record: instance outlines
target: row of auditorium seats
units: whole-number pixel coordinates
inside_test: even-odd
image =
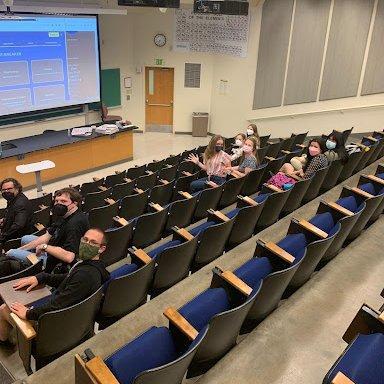
[[[233,189],[228,185],[229,191],[223,193],[223,198],[219,201],[221,194],[219,190],[209,192],[207,191],[188,202],[179,200],[192,197],[183,191],[188,190],[190,182],[201,176],[194,164],[188,161],[180,161],[193,152],[198,154],[203,152],[206,146],[202,146],[196,149],[175,156],[171,156],[166,159],[138,167],[130,168],[128,171],[109,176],[105,179],[98,179],[90,183],[84,183],[79,190],[86,192],[83,205],[83,210],[90,213],[90,221],[92,226],[107,229],[114,226],[114,217],[118,214],[126,220],[131,220],[152,210],[152,204],[164,205],[171,200],[175,202],[166,208],[168,218],[165,228],[165,234],[169,234],[173,225],[183,226],[207,216],[206,209],[215,208],[218,203],[222,206],[227,205],[228,198],[235,200],[236,196]],[[50,210],[53,204],[52,193],[30,200],[33,205],[34,215],[33,221],[38,230],[33,234],[40,235],[43,227],[49,227],[51,220]],[[249,190],[256,191],[260,183],[260,179],[266,168],[262,167],[244,180],[244,187],[242,192]],[[110,188],[106,187],[108,177],[117,177],[125,179],[124,183],[117,184]],[[3,246],[4,251],[18,247],[21,239],[12,239]],[[151,188],[147,182],[136,183],[142,178],[148,181],[148,177],[152,178],[151,185],[155,181],[161,183]],[[160,172],[172,170],[173,174],[166,177]],[[127,172],[136,179],[130,180],[125,178]],[[172,180],[175,170],[177,179]],[[150,165],[158,164],[156,169]],[[146,172],[150,173],[145,176],[141,175]],[[184,215],[186,207],[188,214]],[[306,133],[298,136],[305,137]],[[161,170],[154,173],[157,168]],[[165,164],[165,168],[160,168]],[[143,190],[139,187],[147,189]],[[151,217],[147,218],[151,221]]]
[[[284,216],[300,206],[301,201],[306,202],[317,196],[319,191],[323,192],[335,185],[337,181],[335,174],[335,165],[340,166],[340,162],[333,162],[331,166],[319,171],[315,178],[299,181],[292,190],[284,191],[269,190],[270,186],[264,186],[262,192],[256,196],[251,196],[256,200],[239,196],[237,208],[229,211],[225,222],[213,214],[214,221],[209,220],[192,230],[194,237],[198,237],[197,241],[187,242],[180,244],[169,242],[151,252],[157,260],[157,276],[151,290],[153,296],[158,294],[186,276],[190,270],[194,271],[221,255],[224,250],[228,250],[247,239],[262,229],[277,221],[278,217]],[[154,242],[160,238],[165,218],[167,217],[166,234],[170,234],[174,225],[182,228],[190,223],[198,199],[187,194],[188,198],[176,202],[163,210],[157,205],[158,212],[147,214],[130,223],[120,218],[116,220],[120,226],[107,231],[109,245],[105,260],[108,265],[124,258],[130,245],[144,247]],[[200,193],[201,212],[217,205],[212,200],[218,201],[222,192],[220,187],[206,190]],[[162,276],[167,269],[161,266],[166,265],[180,252],[186,256],[178,259],[180,270],[173,278]],[[237,183],[242,180],[234,179],[227,182],[223,190],[233,182]],[[19,245],[12,240],[7,247],[13,248]],[[101,217],[108,217],[103,208]],[[115,212],[109,215],[111,221],[115,216]],[[236,198],[237,191],[231,195]],[[138,233],[135,238],[133,232]],[[327,173],[330,177],[324,178]],[[158,261],[166,260],[166,263]],[[6,277],[4,281],[10,278]]]
[[[384,305],[378,311],[366,304],[363,304],[343,336],[343,340],[348,344],[348,346],[326,375],[322,384],[380,384],[384,382]],[[384,298],[384,289],[380,295]]]
[[[130,293],[135,285],[131,281],[133,277],[131,268],[137,266],[128,263],[128,259],[121,265],[122,261],[110,267],[118,281],[111,284],[108,289],[113,290],[116,295],[125,293],[126,297],[123,301],[126,305],[121,304],[108,313],[112,316],[107,323],[111,323],[130,311],[141,303],[146,293],[153,297],[167,289],[193,272],[217,258],[226,250],[230,249],[251,237],[254,232],[255,224],[261,212],[265,210],[265,200],[259,204],[250,198],[244,198],[240,201],[243,205],[242,209],[237,208],[225,214],[212,211],[207,222],[188,230],[176,228],[172,239],[149,250],[145,250],[148,262],[155,259],[155,267],[152,275],[148,276],[148,280],[141,279],[140,291],[143,292],[139,299],[132,297]],[[376,205],[382,201],[381,184],[362,176],[360,181],[367,181],[361,187],[362,192],[356,188],[344,188],[341,195],[342,201],[352,202],[350,197],[357,198],[359,205],[365,198],[367,207],[362,216],[349,232],[347,237],[341,236],[348,230],[343,227],[353,225],[352,221],[358,216],[341,220],[343,231],[337,238],[331,249],[323,257],[325,262],[333,258],[345,241],[352,241],[366,225],[368,218],[372,216],[375,221],[382,210],[383,202],[380,206]],[[306,273],[297,275],[292,281],[290,289],[295,291],[308,277]],[[335,231],[336,236],[337,227],[331,227],[333,222],[329,217],[329,222],[318,224],[330,232]],[[324,211],[330,210],[327,204],[321,202],[319,210]],[[277,199],[282,198],[284,192],[276,192],[273,194]],[[131,254],[139,253],[143,254],[142,250],[131,249]],[[305,269],[313,273],[313,263]],[[277,200],[271,200],[271,206],[277,205]],[[353,212],[357,211],[357,206],[350,206]],[[314,218],[314,222],[317,223],[318,218]],[[320,246],[317,242],[316,249]],[[293,229],[296,224],[292,224]],[[141,273],[145,273],[144,269]]]
[[[85,199],[87,205],[87,197],[92,197],[92,203],[89,202],[89,219],[91,226],[98,227],[105,230],[116,231],[116,216],[131,222],[134,227],[133,235],[127,228],[120,231],[132,236],[132,244],[138,247],[144,247],[158,240],[163,236],[170,234],[173,226],[184,227],[192,223],[207,217],[207,210],[226,207],[234,203],[239,195],[248,196],[257,191],[271,173],[275,173],[292,153],[282,155],[278,158],[269,159],[268,163],[244,177],[239,179],[233,178],[227,181],[223,186],[207,189],[193,197],[182,190],[189,189],[189,183],[196,178],[201,176],[199,171],[170,182],[163,180],[160,185],[144,191],[136,188],[135,193],[124,197],[117,201],[111,198],[111,189],[106,189],[102,191],[88,193]],[[311,200],[319,194],[333,187],[336,183],[344,180],[363,166],[376,160],[382,154],[384,141],[380,140],[369,143],[371,148],[369,152],[362,151],[352,155],[345,167],[340,161],[333,162],[330,166],[318,172],[317,177],[307,180],[302,180],[296,183],[292,191],[286,194],[287,200],[284,204],[281,214],[283,216],[295,210],[301,202],[305,203]],[[44,196],[40,201],[42,209],[36,212],[39,216],[41,225],[48,226],[50,217],[49,210],[51,196]],[[17,246],[17,240],[5,245],[6,250]],[[275,221],[268,218],[274,216],[268,215],[264,227]],[[142,236],[148,232],[151,227],[151,236]],[[279,206],[274,205],[276,212],[280,213]],[[131,181],[131,189],[136,187]],[[263,225],[263,215],[259,227]],[[381,134],[377,132],[378,138],[382,138]],[[111,237],[118,237],[115,232]],[[176,200],[170,203],[171,197]],[[188,178],[188,182],[182,179]]]
[[[248,199],[239,197],[238,208],[229,213],[229,219],[235,218],[235,224],[231,231],[231,223],[225,224],[228,228],[226,235],[230,237],[224,239],[224,244],[216,248],[217,250],[211,257],[215,258],[223,251],[225,243],[230,249],[262,229],[275,222],[280,216],[284,216],[300,206],[301,202],[305,203],[317,196],[319,192],[323,192],[335,185],[338,179],[334,177],[335,165],[340,166],[341,162],[334,162],[331,166],[319,171],[313,179],[299,181],[292,190],[282,191],[270,190],[271,186],[264,186],[260,194],[252,196],[258,204],[253,203]],[[202,191],[198,196],[187,195],[186,199],[178,201],[164,208],[156,204],[157,212],[146,214],[128,224],[125,220],[118,219],[124,228],[119,228],[107,230],[107,234],[113,255],[111,259],[107,257],[107,264],[114,262],[125,256],[130,241],[129,236],[134,228],[139,228],[138,233],[140,237],[133,238],[131,244],[137,247],[142,248],[157,241],[163,234],[169,234],[174,226],[182,228],[193,222],[192,217],[199,219],[207,215],[209,209],[216,209],[221,196],[225,195],[225,191],[229,191],[230,187],[234,187],[231,192],[232,199],[237,198],[240,183],[245,182],[241,179],[231,179],[223,186]],[[115,216],[117,208],[115,205],[114,210],[108,216],[107,211],[110,207],[101,208],[97,210],[103,212],[101,216],[111,222]],[[197,198],[200,205],[200,209],[195,208],[197,204]],[[124,233],[125,243],[119,233]],[[249,209],[240,209],[247,205]],[[331,175],[325,179],[326,174]],[[234,200],[228,200],[228,204]],[[196,211],[202,214],[196,215]],[[203,230],[208,225],[204,225]]]
[[[344,197],[344,189],[337,203],[321,203],[317,215],[308,223],[293,223],[286,238],[276,244],[258,242],[255,254],[256,258],[252,262],[253,266],[247,263],[236,271],[248,286],[252,286],[252,279],[247,281],[247,274],[251,273],[262,257],[265,264],[256,268],[256,272],[265,271],[262,287],[252,289],[253,294],[242,304],[235,308],[227,309],[231,312],[237,313],[239,307],[251,316],[247,320],[254,324],[259,322],[276,307],[284,292],[289,293],[290,287],[299,288],[294,284],[290,285],[290,281],[299,281],[299,285],[305,282],[321,260],[328,261],[337,254],[350,233],[354,233],[356,237],[361,230],[354,230],[365,226],[361,220],[367,222],[380,214],[383,208],[384,190],[379,191],[377,200],[371,192],[375,192],[378,186],[382,186],[384,175],[384,170],[382,166],[378,168],[378,176],[370,176],[366,179],[362,178],[359,184],[359,189],[354,188],[354,195]],[[68,309],[45,315],[39,320],[39,334],[43,331],[47,338],[37,338],[36,343],[43,343],[40,348],[34,348],[34,355],[37,369],[44,365],[56,355],[51,352],[61,353],[70,349],[93,332],[93,323],[98,312],[99,320],[102,325],[104,315],[124,306],[127,298],[123,293],[142,292],[143,277],[152,274],[154,266],[153,259],[147,254],[141,250],[133,249],[133,263],[124,265],[120,271],[116,270],[112,273],[111,280],[108,285],[83,302]],[[129,290],[120,286],[115,293],[108,295],[109,288],[114,281],[124,280],[126,276],[134,277],[135,283]],[[57,338],[56,343],[49,342],[49,329],[62,329],[61,335]],[[81,320],[76,331],[66,329],[65,324],[71,323],[80,316]],[[22,356],[26,348],[21,348],[20,353],[27,370],[31,361]],[[284,254],[286,261],[272,259],[276,252]],[[204,307],[204,314],[219,299],[215,298]],[[367,211],[367,201],[375,199],[377,206],[371,204]],[[106,308],[105,313],[98,311],[101,304]],[[310,258],[304,257],[307,252],[312,253]],[[228,346],[228,336],[222,340],[227,340],[224,344]],[[141,303],[145,301],[145,294],[143,294]],[[184,237],[186,233],[179,233],[180,237]],[[297,269],[302,265],[304,271]],[[318,246],[322,240],[324,246]],[[151,279],[147,279],[147,283],[151,284]],[[270,286],[273,292],[268,294]],[[212,346],[207,346],[208,350],[212,350]],[[103,290],[105,295],[102,303]],[[48,349],[44,343],[49,343]],[[253,304],[256,309],[252,312]],[[320,239],[314,240],[317,235]],[[123,276],[119,275],[122,271]]]
[[[86,322],[86,317],[84,321]],[[77,333],[77,338],[79,336]],[[84,336],[84,335],[85,334],[81,335]],[[27,272],[26,274],[28,274]],[[276,191],[276,193],[277,193],[277,192]],[[279,193],[280,193],[280,192],[279,191]],[[144,262],[143,263],[144,265]],[[148,269],[149,271],[149,268]],[[75,336],[76,338],[76,335]]]
[[[384,207],[384,166],[379,166],[375,175],[361,176],[356,187],[344,187],[337,202],[321,202],[315,216],[308,220],[292,220],[286,236],[276,243],[258,240],[253,258],[233,271],[224,271],[217,267],[213,269],[213,275],[210,287],[176,310],[171,307],[166,309],[164,314],[170,322],[168,327],[153,326],[115,352],[104,360],[93,356],[89,350],[85,359],[77,354],[75,360],[77,381],[81,374],[98,381],[105,373],[115,383],[180,383],[186,372],[188,378],[205,372],[234,346],[240,332],[247,332],[256,326],[276,308],[282,298],[287,296],[306,282],[315,270],[336,256],[343,245],[348,246],[348,241],[357,237],[365,227],[378,218]],[[376,384],[382,381],[367,382],[363,380],[355,384]],[[101,379],[100,383],[107,382]]]

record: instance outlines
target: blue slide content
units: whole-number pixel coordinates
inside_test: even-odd
[[[67,17],[33,16],[20,15],[13,18],[0,20],[0,115],[6,115],[50,108],[100,101],[98,36],[97,31],[97,20],[95,16]]]

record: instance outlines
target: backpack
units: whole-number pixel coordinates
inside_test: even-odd
[[[296,183],[296,180],[288,176],[282,172],[278,172],[278,173],[272,176],[266,183],[277,187],[281,189],[283,189],[284,184],[292,184],[292,185]]]

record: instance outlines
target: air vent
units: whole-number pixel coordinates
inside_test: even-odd
[[[185,85],[183,85],[187,88],[200,88],[200,86],[201,64],[193,63],[185,63]]]

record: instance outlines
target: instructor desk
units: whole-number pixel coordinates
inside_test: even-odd
[[[50,160],[57,164],[55,168],[42,172],[42,182],[50,182],[109,166],[122,162],[133,160],[133,130],[138,127],[126,127],[111,135],[101,135],[94,132],[91,136],[83,137],[76,137],[68,136],[68,130],[50,131],[39,135],[2,142],[3,149],[0,161],[0,178],[13,177],[18,179],[26,189],[35,186],[35,174],[18,174],[15,167],[22,164],[38,162],[44,160]]]

